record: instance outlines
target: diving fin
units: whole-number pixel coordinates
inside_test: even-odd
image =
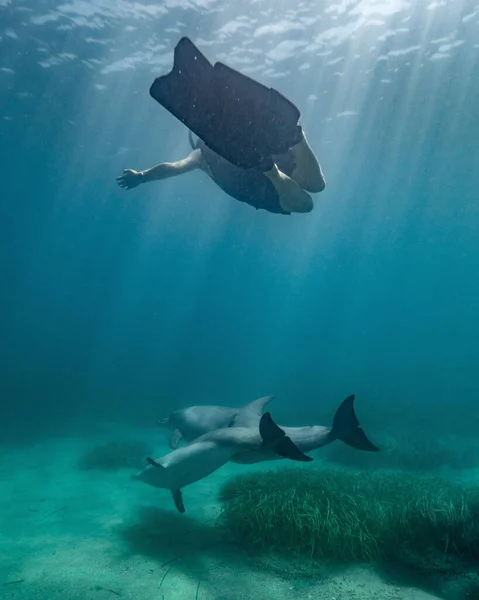
[[[302,452],[273,420],[269,412],[262,414],[259,426],[260,434],[263,441],[263,445],[281,456],[297,461],[306,462],[312,461],[313,459]]]
[[[151,96],[199,137],[212,150],[231,163],[241,168],[259,168],[264,171],[272,167],[272,156],[284,154],[302,139],[302,131],[298,124],[300,112],[296,106],[276,90],[267,87],[220,62],[213,66],[188,37],[182,37],[175,48],[173,69],[168,74],[155,79],[149,90]]]
[[[380,450],[367,437],[360,425],[354,409],[354,395],[349,395],[341,404],[334,415],[331,436],[334,439],[338,439],[350,446],[363,451],[370,451],[374,452]]]

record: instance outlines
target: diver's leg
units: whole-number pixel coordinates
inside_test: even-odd
[[[137,187],[140,183],[144,183],[152,181],[161,180],[186,173],[201,167],[202,165],[201,149],[196,149],[185,158],[179,161],[173,162],[165,162],[154,166],[147,170],[138,172],[130,169],[126,169],[123,174],[116,178],[118,185],[124,189],[128,190]]]
[[[302,189],[298,182],[281,172],[275,164],[272,169],[263,173],[272,183],[278,193],[280,205],[284,211],[294,213],[303,213],[310,212],[314,207],[312,199],[310,195]]]
[[[325,187],[325,179],[320,165],[314,153],[309,145],[303,131],[302,138],[300,142],[291,149],[294,156],[296,165],[291,176],[304,190],[314,193],[323,191]]]

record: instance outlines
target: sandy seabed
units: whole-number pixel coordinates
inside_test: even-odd
[[[168,452],[164,433],[157,430],[127,430],[123,428],[94,437],[54,439],[23,448],[3,447],[0,459],[0,599],[5,600],[41,599],[100,600],[122,598],[138,600],[263,600],[275,599],[376,600],[433,600],[441,597],[378,573],[366,565],[340,568],[323,566],[313,569],[299,559],[258,558],[237,549],[225,542],[214,523],[220,507],[217,498],[218,489],[226,478],[247,470],[271,468],[272,464],[253,466],[227,465],[211,476],[184,489],[186,515],[177,514],[168,491],[155,489],[130,479],[131,469],[110,472],[94,470],[82,471],[77,468],[79,457],[92,447],[112,439],[146,440],[156,457]]]

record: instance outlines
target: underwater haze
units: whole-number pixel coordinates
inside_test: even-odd
[[[477,362],[479,351],[478,203],[479,175],[479,4],[475,1],[356,0],[296,2],[201,0],[151,2],[114,0],[0,0],[0,140],[2,151],[1,221],[1,430],[8,439],[57,434],[105,420],[152,424],[175,407],[202,403],[239,404],[266,394],[276,394],[276,414],[294,424],[328,419],[341,399],[355,392],[359,410],[369,424],[475,434],[479,420]],[[315,195],[312,213],[286,216],[259,211],[226,195],[201,171],[124,192],[114,182],[124,168],[144,169],[162,161],[178,160],[190,152],[186,129],[148,95],[152,79],[171,70],[174,47],[182,35],[190,37],[211,62],[218,60],[284,93],[301,109],[301,122],[326,175],[326,191]]]
[[[478,2],[409,2],[405,0],[321,2],[249,2],[247,8],[222,0],[146,2],[107,1],[39,2],[1,0],[0,41],[2,181],[1,202],[1,367],[1,426],[14,436],[26,429],[58,431],[82,421],[114,417],[145,422],[180,404],[245,402],[259,395],[276,394],[279,410],[291,419],[328,414],[348,393],[356,393],[365,409],[380,419],[431,420],[436,428],[476,429],[479,416],[477,364],[479,349],[478,207],[479,169],[479,81]],[[154,78],[171,70],[173,48],[181,36],[189,36],[211,61],[219,60],[281,91],[300,107],[303,127],[325,173],[327,189],[316,197],[312,214],[287,216],[258,211],[223,194],[203,172],[197,172],[125,192],[114,183],[124,168],[144,169],[162,161],[181,159],[189,150],[187,130],[147,94]]]
[[[2,600],[110,600],[116,597],[150,600],[345,600],[469,600],[479,597],[479,242],[479,0],[0,0],[0,596]],[[314,209],[306,214],[272,214],[227,196],[202,169],[126,191],[115,182],[125,169],[145,170],[159,163],[181,160],[191,152],[187,128],[148,94],[154,79],[171,71],[175,46],[187,36],[212,63],[219,61],[284,94],[301,110],[301,124],[325,174],[326,189],[313,195]],[[204,440],[196,441],[185,421],[164,418],[183,406],[222,405]],[[275,398],[248,411],[238,408],[268,394]],[[263,416],[263,408],[288,432],[289,440]]]

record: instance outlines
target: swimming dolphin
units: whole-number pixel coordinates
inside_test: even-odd
[[[147,458],[148,466],[139,473],[132,476],[133,479],[142,481],[152,486],[170,490],[176,507],[180,513],[184,513],[185,509],[182,496],[182,488],[203,478],[220,468],[236,454],[260,452],[264,449],[289,459],[306,462],[313,459],[300,451],[274,422],[268,412],[260,418],[259,427],[235,427],[219,429],[205,434],[187,445],[179,448],[158,459]]]
[[[257,427],[262,410],[273,398],[273,396],[265,396],[241,408],[237,408],[214,406],[194,406],[176,411],[160,423],[175,427],[170,446],[173,442],[177,445],[181,438],[191,442],[198,435],[206,433],[208,427],[220,428],[249,427]],[[310,452],[334,441],[339,440],[359,450],[366,451],[375,451],[379,450],[368,438],[360,426],[354,408],[355,395],[351,395],[344,400],[334,415],[332,427],[321,426],[289,427],[280,426],[302,452]],[[258,451],[254,450],[240,453],[231,458],[232,462],[245,463],[252,463],[279,459],[279,455],[262,448]]]
[[[302,453],[307,453],[326,445],[334,441],[339,440],[352,447],[362,451],[376,452],[380,450],[367,437],[360,425],[354,409],[354,395],[349,395],[341,404],[334,415],[332,426],[280,427]],[[270,451],[267,447],[258,447],[239,452],[232,457],[230,461],[242,464],[248,464],[279,459],[282,457]]]
[[[272,400],[274,396],[264,396],[239,408],[208,405],[202,406],[193,406],[173,411],[169,416],[159,421],[160,425],[173,429],[169,442],[171,448],[176,449],[182,439],[190,442],[207,433],[216,430],[233,426],[238,427],[258,427],[261,416],[266,405]]]

